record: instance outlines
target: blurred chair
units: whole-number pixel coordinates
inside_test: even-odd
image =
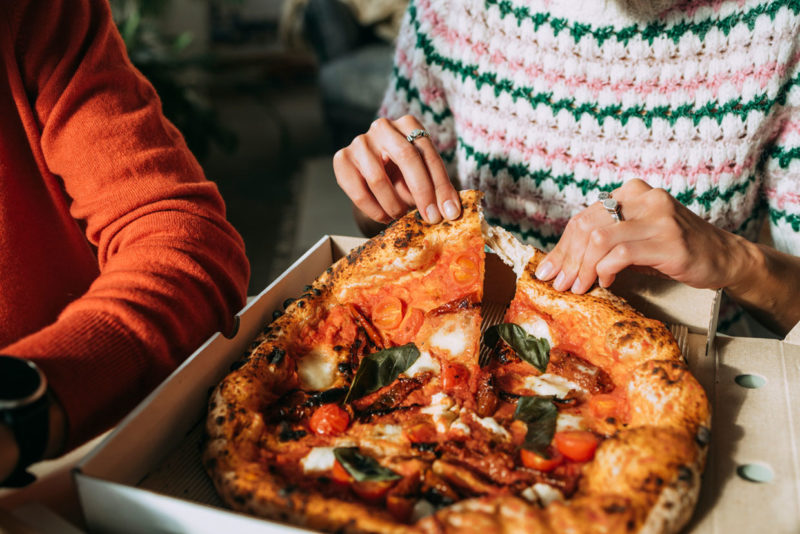
[[[352,9],[338,0],[309,0],[304,13],[305,34],[318,59],[320,66],[319,79],[324,117],[329,127],[335,150],[349,144],[355,136],[366,131],[376,115],[388,83],[392,67],[394,45],[378,37],[371,26],[365,26],[359,23]]]

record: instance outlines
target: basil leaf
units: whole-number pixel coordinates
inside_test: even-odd
[[[495,347],[501,337],[506,343],[512,347],[520,358],[537,368],[540,372],[544,373],[548,365],[550,348],[549,342],[544,338],[539,338],[530,335],[521,327],[513,323],[502,323],[491,327],[487,329],[483,337],[485,344],[491,348]]]
[[[366,456],[360,453],[357,447],[338,447],[333,450],[334,456],[350,475],[358,482],[371,481],[381,481],[396,480],[402,478],[402,476],[387,468],[379,464],[374,458]]]
[[[406,345],[390,348],[368,355],[362,359],[344,402],[362,397],[379,389],[393,382],[403,372],[413,365],[420,355],[419,349],[412,343]]]
[[[514,418],[527,423],[527,434],[521,447],[534,452],[546,458],[550,458],[546,450],[552,441],[555,431],[558,411],[552,399],[548,397],[536,397],[524,396],[519,398],[515,413]]]

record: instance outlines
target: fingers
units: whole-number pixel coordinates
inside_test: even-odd
[[[401,202],[396,197],[388,177],[385,173],[382,165],[375,166],[374,154],[370,153],[365,139],[356,138],[348,148],[338,151],[334,156],[333,162],[337,183],[348,196],[357,208],[373,220],[386,223],[399,216],[404,212]],[[373,186],[383,193],[382,198],[378,198]],[[366,177],[370,176],[370,182]]]
[[[460,215],[461,205],[459,195],[448,178],[444,164],[429,137],[420,137],[409,143],[407,136],[412,130],[424,128],[413,116],[406,116],[396,121],[381,119],[374,121],[367,133],[357,136],[349,146],[336,153],[333,164],[337,182],[358,209],[371,218],[384,223],[402,216],[411,204],[418,206],[424,220],[430,223],[440,222],[442,218],[455,219]]]
[[[430,137],[425,136],[416,138],[411,145],[422,157],[423,166],[427,173],[425,177],[420,173],[416,173],[412,167],[406,172],[403,166],[403,161],[395,161],[402,171],[407,186],[418,208],[428,222],[438,222],[443,218],[452,220],[460,215],[461,206],[460,199],[447,174],[444,163]],[[424,129],[423,125],[413,116],[407,115],[398,120],[394,124],[400,132],[411,132],[417,129]],[[404,136],[401,143],[409,144],[408,139]]]
[[[657,264],[663,261],[665,247],[654,240],[625,241],[613,247],[596,265],[599,286],[609,287],[613,282],[617,273],[634,264],[641,265]]]
[[[653,228],[639,220],[648,216],[642,210],[646,206],[637,200],[647,197],[652,188],[646,183],[639,179],[629,181],[613,193],[613,197],[618,201],[623,211],[623,222],[616,222],[599,202],[592,204],[569,221],[561,238],[554,248],[539,265],[535,274],[540,280],[553,280],[553,288],[560,291],[570,290],[576,293],[585,293],[598,278],[597,265],[617,247],[626,243],[653,238]],[[615,273],[606,273],[598,280],[605,287],[613,281]]]
[[[535,275],[542,280],[549,280],[554,279],[553,286],[556,290],[563,291],[569,289],[576,283],[592,231],[613,224],[613,220],[600,204],[595,203],[571,219],[568,223],[563,235],[555,247],[539,265]],[[596,277],[592,276],[589,280],[578,280],[578,285],[583,286],[587,281],[590,285]]]
[[[654,228],[638,221],[627,221],[595,229],[590,233],[589,244],[585,252],[577,276],[569,289],[576,294],[584,293],[590,289],[596,278],[602,287],[608,287],[613,281],[615,273],[633,264],[629,263],[621,266],[617,271],[603,273],[601,277],[597,266],[613,251],[618,255],[622,254],[620,260],[627,258],[632,261],[641,262],[644,258],[633,256],[628,258],[628,245],[634,243],[638,246],[639,242],[654,237]]]

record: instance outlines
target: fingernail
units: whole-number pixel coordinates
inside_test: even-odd
[[[458,217],[458,209],[455,203],[451,200],[448,200],[443,203],[443,208],[444,214],[447,219],[454,219]]]
[[[426,208],[425,212],[429,223],[433,224],[437,223],[441,221],[441,217],[438,209],[435,204],[431,204]]]
[[[571,288],[571,292],[576,293],[578,292],[581,285],[581,282],[579,278],[576,278]]]
[[[561,291],[565,289],[561,287],[564,282],[565,278],[565,275],[563,271],[558,274],[553,283],[553,286],[556,290]]]
[[[553,270],[553,267],[551,263],[547,261],[543,261],[538,267],[535,273],[536,277],[541,280],[546,280],[551,274]]]

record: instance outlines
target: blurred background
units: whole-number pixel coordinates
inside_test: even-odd
[[[335,182],[331,161],[333,153],[367,128],[377,112],[391,70],[394,38],[408,0],[110,0],[115,20],[134,64],[151,80],[161,98],[165,115],[179,128],[210,179],[217,183],[227,205],[229,220],[244,237],[252,269],[249,294],[257,294],[324,234],[360,235],[353,221],[350,204]]]

